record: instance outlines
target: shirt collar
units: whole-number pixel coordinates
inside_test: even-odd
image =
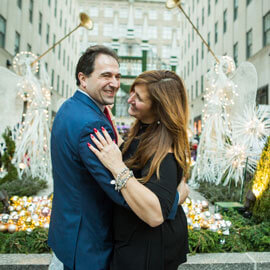
[[[80,89],[77,89],[78,91],[84,94],[90,98],[99,108],[102,112],[104,112],[105,106],[93,99],[89,94],[84,91]]]

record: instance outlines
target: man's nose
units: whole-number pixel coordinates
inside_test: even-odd
[[[120,86],[120,80],[118,78],[114,77],[112,77],[110,85],[116,88],[119,88]]]

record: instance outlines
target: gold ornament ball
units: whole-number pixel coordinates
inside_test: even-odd
[[[7,230],[7,225],[5,224],[0,223],[0,232],[6,232]]]
[[[11,233],[12,233],[16,232],[17,228],[18,227],[14,224],[9,224],[7,230],[8,228],[8,232]]]

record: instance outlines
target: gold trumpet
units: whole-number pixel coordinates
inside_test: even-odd
[[[166,3],[166,8],[168,9],[172,9],[176,7],[178,7],[182,12],[192,26],[193,28],[199,36],[203,42],[207,47],[208,49],[215,59],[218,64],[219,62],[219,60],[212,50],[208,44],[202,36],[197,28],[193,23],[188,15],[187,15],[182,6],[181,3],[182,0],[167,0]]]
[[[51,50],[57,46],[59,44],[66,38],[69,36],[80,27],[83,27],[87,29],[88,30],[92,30],[93,28],[93,22],[90,18],[86,13],[80,13],[80,24],[76,27],[70,32],[58,41],[51,47],[42,54],[35,60],[31,63],[31,67],[32,66],[37,62]]]

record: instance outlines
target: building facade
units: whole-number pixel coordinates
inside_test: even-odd
[[[217,56],[227,55],[233,57],[237,66],[246,61],[252,62],[257,70],[258,78],[257,104],[269,104],[270,100],[270,75],[270,1],[266,0],[191,0],[185,2],[184,9],[200,32],[206,41]],[[204,93],[205,85],[204,76],[215,61],[212,55],[184,16],[181,16],[180,34],[179,38],[181,41],[179,62],[180,74],[184,78],[188,90],[190,107],[190,125],[195,133],[201,133],[202,110],[204,105]]]
[[[178,66],[178,55],[179,51],[177,35],[180,19],[180,14],[176,11],[166,9],[164,0],[106,0],[102,1],[94,0],[80,0],[80,4],[81,12],[88,13],[94,23],[93,31],[89,31],[87,35],[81,31],[81,50],[82,52],[90,45],[100,44],[111,47],[116,50],[120,58],[120,71],[122,76],[121,83],[121,88],[116,97],[115,107],[115,112],[118,124],[126,124],[133,120],[128,117],[127,108],[127,93],[131,84],[138,74],[146,70],[159,69],[172,69],[179,73]]]
[[[76,27],[80,23],[79,16],[79,6],[77,0],[45,0],[47,1],[31,0],[26,1],[20,0],[2,0],[0,7],[0,65],[12,69],[12,59],[18,52],[25,51],[29,51],[37,55],[41,55],[50,47]],[[52,115],[55,114],[61,102],[73,94],[76,89],[75,76],[75,67],[80,53],[79,42],[79,31],[75,31],[72,35],[59,44],[39,61],[44,61],[50,80],[53,89],[51,95],[52,103],[51,105]]]

